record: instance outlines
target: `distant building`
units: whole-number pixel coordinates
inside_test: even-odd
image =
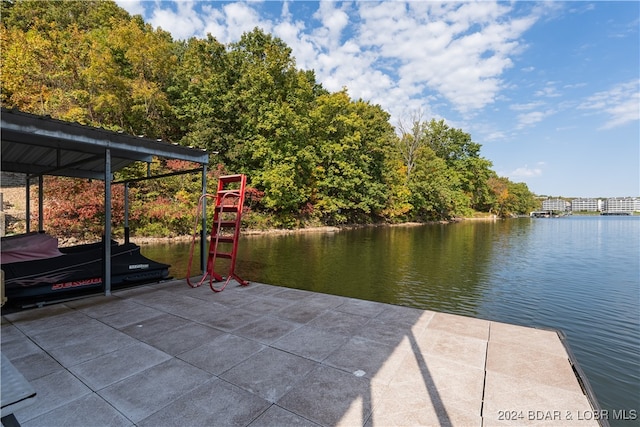
[[[634,197],[617,197],[615,198],[610,198],[605,200],[604,205],[604,212],[611,213],[632,213],[635,211],[640,211],[640,198]]]
[[[586,211],[591,212],[599,212],[603,211],[604,204],[603,200],[599,199],[589,198],[580,198],[576,199],[573,199],[571,203],[571,210],[574,212],[582,212]]]
[[[552,211],[565,212],[571,210],[571,204],[563,199],[547,199],[542,202],[542,211]]]

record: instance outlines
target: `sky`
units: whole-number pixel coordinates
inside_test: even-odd
[[[417,118],[423,121],[444,119],[449,126],[463,130],[482,146],[481,155],[493,163],[493,170],[515,182],[523,182],[537,195],[568,197],[640,197],[640,1],[523,1],[501,2],[488,1],[436,2],[430,0],[341,2],[335,1],[165,1],[115,0],[128,13],[141,15],[147,23],[171,33],[175,41],[211,35],[224,44],[238,41],[242,34],[258,27],[284,41],[290,47],[298,69],[315,70],[316,79],[331,93],[346,88],[352,99],[362,99],[379,105],[391,115],[391,125],[410,124]]]

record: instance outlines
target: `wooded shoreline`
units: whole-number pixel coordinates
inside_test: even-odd
[[[492,217],[460,218],[450,221],[413,222],[409,222],[392,224],[354,224],[338,226],[322,226],[293,229],[242,230],[241,235],[250,237],[270,235],[282,235],[324,233],[336,233],[347,230],[370,227],[391,227],[395,228],[406,227],[418,227],[427,225],[440,224],[444,225],[454,223],[466,221],[495,221],[501,218],[492,215]],[[192,240],[194,236],[188,235],[180,235],[182,236],[164,237],[145,237],[141,236],[131,237],[131,242],[141,245],[184,243]],[[84,242],[75,241],[73,244],[79,244]]]

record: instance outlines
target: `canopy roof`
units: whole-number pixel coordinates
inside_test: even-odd
[[[51,175],[99,179],[105,179],[105,169],[106,149],[110,151],[110,168],[113,173],[137,161],[151,162],[153,156],[189,161],[204,165],[208,163],[208,153],[203,150],[185,147],[160,141],[54,119],[48,116],[41,116],[2,108],[1,121],[1,171],[23,173],[30,176]]]

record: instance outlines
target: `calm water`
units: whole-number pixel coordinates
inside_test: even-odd
[[[476,317],[528,326],[557,328],[563,330],[575,355],[586,374],[603,408],[611,410],[640,410],[640,217],[576,217],[549,219],[522,219],[491,222],[467,222],[449,225],[430,225],[415,227],[377,227],[338,232],[244,237],[240,242],[237,272],[243,278],[258,282]],[[185,277],[188,249],[188,243],[143,247],[143,253],[154,259],[172,264],[172,274],[177,278]],[[625,425],[611,419],[611,425]]]

